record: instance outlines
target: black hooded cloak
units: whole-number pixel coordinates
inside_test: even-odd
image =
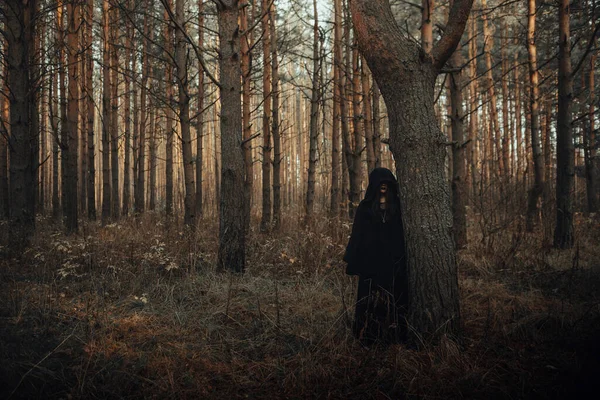
[[[376,168],[369,174],[369,184],[364,198],[357,208],[351,235],[344,257],[347,264],[346,274],[359,276],[358,291],[353,328],[353,334],[365,344],[371,344],[376,342],[389,343],[396,343],[403,340],[406,334],[405,315],[408,300],[407,293],[407,275],[404,237],[397,181],[392,172],[385,168]],[[383,182],[388,185],[385,210],[380,207],[380,186]]]

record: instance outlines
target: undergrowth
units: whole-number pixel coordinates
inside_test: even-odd
[[[276,235],[249,231],[247,271],[242,275],[215,272],[218,224],[204,220],[195,235],[158,216],[147,215],[140,220],[128,219],[110,225],[84,224],[79,235],[67,237],[49,220],[39,219],[37,233],[28,249],[18,256],[2,258],[0,292],[0,394],[1,398],[270,398],[342,398],[355,399],[452,398],[582,398],[598,387],[600,315],[600,247],[597,240],[600,229],[593,222],[579,218],[576,247],[566,252],[546,248],[538,235],[523,233],[517,225],[500,232],[492,247],[471,234],[469,248],[459,252],[459,275],[464,339],[459,344],[446,338],[419,351],[402,346],[363,348],[350,333],[356,282],[345,275],[342,257],[350,227],[346,222],[318,217],[307,227],[298,216],[288,215]]]

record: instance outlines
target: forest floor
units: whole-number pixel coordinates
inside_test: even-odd
[[[215,273],[218,224],[205,221],[197,235],[189,235],[150,214],[140,221],[129,219],[105,227],[86,223],[78,236],[64,236],[58,226],[40,218],[37,233],[27,251],[10,258],[6,247],[0,249],[0,398],[91,399],[113,398],[234,399],[242,398],[441,399],[472,398],[584,398],[600,390],[600,226],[581,216],[577,217],[577,245],[572,250],[558,251],[544,245],[541,235],[527,235],[514,226],[497,233],[483,244],[477,234],[471,237],[472,246],[459,252],[463,338],[460,344],[446,338],[419,351],[401,345],[366,349],[356,342],[350,332],[356,281],[345,275],[342,259],[350,224],[322,219],[307,228],[289,217],[278,235],[250,232],[245,275]]]

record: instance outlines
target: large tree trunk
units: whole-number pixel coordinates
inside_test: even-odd
[[[376,163],[375,146],[376,146],[373,133],[373,116],[371,94],[370,96],[371,87],[368,68],[364,59],[360,62],[362,66],[361,70],[362,90],[363,95],[362,110],[365,136],[366,148],[367,167],[369,174],[375,167]]]
[[[176,45],[176,51],[175,55],[177,75],[176,74],[179,92],[179,113],[181,132],[181,140],[184,168],[185,195],[184,200],[184,224],[193,229],[194,229],[196,224],[196,203],[195,198],[196,188],[194,168],[194,160],[192,152],[192,145],[190,127],[190,118],[189,114],[190,104],[190,95],[189,95],[186,45],[185,40],[185,27],[184,0],[176,0],[176,17],[178,28],[175,33]]]
[[[7,4],[4,8],[4,18],[6,29],[7,49],[6,53],[7,79],[10,107],[10,132],[9,141],[10,163],[9,195],[10,199],[10,243],[20,249],[35,229],[35,176],[34,153],[36,149],[34,144],[36,132],[32,132],[30,118],[31,96],[35,95],[31,89],[30,60],[29,56],[33,46],[32,29],[34,22],[35,1],[24,2],[19,0],[7,0]]]
[[[316,0],[313,0],[314,23],[313,28],[313,60],[312,83],[310,118],[309,162],[306,201],[306,217],[308,221],[312,217],[314,209],[315,185],[315,179],[317,158],[316,155],[317,151],[318,129],[319,99],[319,70],[320,66],[319,57],[319,28],[317,4]]]
[[[245,239],[246,233],[245,224],[246,218],[245,213],[248,209],[246,203],[248,197],[244,192],[244,162],[242,145],[241,90],[241,76],[238,17],[238,0],[233,0],[220,1],[217,5],[220,45],[220,72],[221,112],[220,122],[221,130],[221,177],[220,222],[218,264],[220,270],[229,270],[237,272],[243,272],[245,267]]]
[[[467,20],[473,0],[457,0],[452,6],[444,34],[431,51],[431,57],[422,58],[422,49],[406,38],[396,23],[387,0],[352,0],[351,5],[355,30],[360,48],[378,84],[387,106],[390,126],[390,146],[396,160],[403,160],[396,164],[404,226],[410,292],[408,320],[414,334],[427,338],[445,333],[458,333],[460,322],[460,314],[457,269],[454,245],[451,233],[452,221],[449,192],[445,175],[446,139],[437,125],[434,109],[434,84],[437,75],[458,44]]]
[[[556,208],[557,216],[554,237],[554,247],[563,249],[572,247],[574,242],[573,212],[574,172],[574,146],[571,123],[572,119],[572,108],[573,88],[570,43],[570,5],[569,0],[561,0],[559,6],[559,60],[557,134],[557,155]]]
[[[527,48],[529,59],[529,85],[530,91],[529,95],[530,107],[530,132],[532,155],[534,174],[534,182],[529,191],[526,224],[526,231],[532,232],[539,215],[538,206],[539,199],[546,191],[546,183],[544,179],[544,164],[539,125],[539,75],[537,67],[537,49],[535,39],[536,7],[536,0],[528,0]]]
[[[262,0],[262,5],[261,9],[263,14],[262,24],[263,34],[263,63],[264,67],[263,74],[263,138],[262,183],[262,213],[260,230],[264,232],[270,229],[271,222],[271,213],[272,209],[271,196],[271,168],[272,164],[271,155],[271,98],[272,87],[271,78],[271,51],[270,28],[270,13],[268,0]]]
[[[110,100],[111,90],[110,61],[109,30],[109,0],[103,0],[103,84],[102,107],[102,223],[107,224],[111,216],[111,198],[112,194],[111,190],[110,171],[110,145],[109,141],[111,124],[111,113],[112,109]]]
[[[78,228],[78,198],[77,194],[78,180],[78,139],[79,95],[78,81],[79,77],[79,64],[77,59],[78,49],[78,38],[77,31],[79,24],[79,8],[75,0],[71,0],[67,5],[68,31],[67,39],[68,45],[68,72],[69,76],[68,91],[67,140],[65,145],[63,161],[67,163],[64,176],[65,182],[63,196],[66,211],[65,216],[65,223],[67,234],[76,233]]]

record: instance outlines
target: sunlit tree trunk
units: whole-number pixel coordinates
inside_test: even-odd
[[[120,216],[121,202],[120,204],[119,165],[119,137],[118,114],[119,107],[118,84],[118,70],[120,66],[118,52],[118,42],[117,30],[113,28],[110,31],[110,39],[112,43],[112,51],[110,51],[111,79],[110,84],[111,92],[110,107],[111,105],[110,120],[111,168],[111,174],[112,182],[111,187],[112,191],[111,200],[111,217],[116,221]],[[109,13],[109,19],[111,22],[111,26],[117,26],[118,22],[118,7],[114,7]]]
[[[525,182],[522,178],[523,170],[523,159],[522,155],[523,151],[522,112],[521,103],[521,93],[520,70],[518,56],[518,52],[515,52],[513,61],[514,77],[514,93],[515,123],[516,121],[515,127],[516,135],[515,139],[516,145],[516,168],[515,173],[516,183],[520,185]]]
[[[545,192],[544,165],[539,125],[539,75],[537,67],[537,49],[535,40],[536,30],[536,0],[528,0],[527,51],[528,49],[529,83],[530,92],[529,94],[530,108],[529,112],[530,116],[530,134],[532,157],[534,173],[534,181],[532,186],[529,190],[526,228],[528,232],[532,232],[539,215],[538,206],[539,197]]]
[[[556,226],[554,234],[554,247],[562,249],[570,248],[574,245],[573,208],[574,176],[574,146],[571,122],[572,116],[573,80],[572,75],[570,29],[570,0],[560,0],[559,9],[559,59],[557,134],[557,155],[556,208]]]
[[[380,104],[380,93],[379,89],[375,80],[373,80],[372,90],[373,92],[372,100],[373,104],[372,106],[373,112],[372,119],[373,117],[373,138],[374,148],[375,166],[376,168],[381,167],[382,150],[381,147],[381,127]]]
[[[111,92],[110,58],[109,29],[109,0],[103,0],[103,64],[102,68],[103,74],[102,116],[102,223],[107,224],[111,216],[111,198],[112,194],[110,176],[110,145],[109,141],[111,124],[112,119],[111,114],[112,109],[110,100]]]

